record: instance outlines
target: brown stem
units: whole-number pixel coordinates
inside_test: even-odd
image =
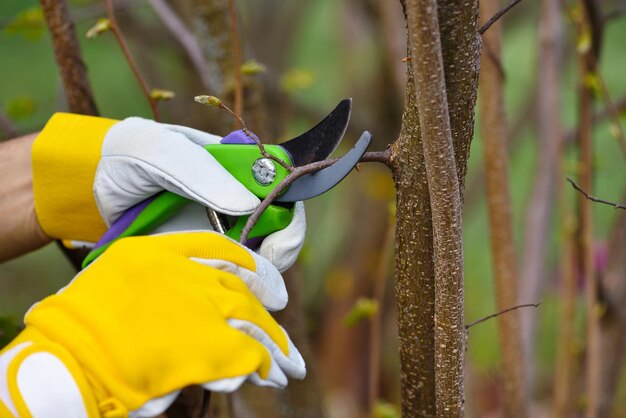
[[[560,112],[561,44],[561,17],[559,0],[542,0],[539,25],[539,56],[536,71],[538,83],[536,98],[532,103],[537,122],[536,130],[537,136],[536,164],[531,195],[526,208],[522,256],[519,272],[518,293],[518,301],[536,300],[540,298],[548,281],[545,267],[547,263],[546,257],[556,197],[556,191],[559,175],[559,165],[563,148]],[[528,386],[533,387],[535,371],[534,356],[537,315],[537,310],[526,310],[520,312],[525,359],[524,366]]]
[[[181,46],[190,60],[202,82],[204,88],[215,94],[219,94],[213,84],[208,72],[208,66],[203,56],[201,48],[197,38],[192,34],[179,17],[171,8],[165,0],[148,0],[148,1],[165,26]]]
[[[571,178],[567,178],[567,181],[571,183],[574,188],[583,195],[587,199],[591,201],[608,205],[612,206],[616,209],[625,209],[626,211],[626,206],[598,198],[589,194],[585,191],[575,182]]]
[[[235,0],[229,0],[229,13],[230,27],[231,49],[235,79],[235,98],[234,102],[235,112],[239,115],[243,114],[244,105],[243,100],[243,88],[241,68],[240,40],[239,36],[237,10]]]
[[[600,94],[605,104],[607,112],[612,122],[612,125],[615,129],[614,133],[619,144],[623,155],[626,159],[626,138],[621,125],[619,111],[612,100],[604,79],[596,62],[592,64],[595,69],[595,75],[598,81],[600,89]]]
[[[600,357],[599,320],[597,313],[598,300],[597,293],[598,287],[594,269],[593,234],[593,225],[591,201],[581,194],[578,200],[579,214],[579,222],[578,245],[580,268],[584,278],[585,286],[586,336],[587,343],[585,360],[587,405],[586,418],[595,418],[599,416],[599,403],[600,373],[602,361]],[[588,76],[594,73],[593,63],[595,54],[599,51],[595,45],[590,50],[580,53],[578,57],[579,81],[579,107],[578,111],[579,125],[579,162],[581,187],[585,190],[592,190],[593,168],[592,127],[592,107],[593,93],[585,81]],[[588,13],[587,5],[585,0],[581,0],[582,19],[577,25],[577,34],[579,38],[590,33],[592,20]]]
[[[243,244],[247,241],[248,235],[263,213],[272,202],[291,184],[296,180],[306,174],[314,172],[329,166],[336,162],[338,159],[327,159],[298,167],[294,167],[292,171],[284,178],[260,204],[249,217],[241,233],[240,242]]]
[[[534,307],[536,308],[542,304],[542,300],[541,302],[526,304],[522,304],[511,307],[489,315],[484,317],[465,325],[465,328],[468,329],[474,326],[491,319],[521,308],[530,307]]]
[[[247,129],[244,119],[240,115],[240,114],[234,111],[220,101],[219,108],[224,110],[231,114],[239,125],[246,136],[253,140],[258,147],[261,153],[264,157],[275,161],[288,171],[291,172],[295,169],[294,168],[281,159],[271,154],[267,153],[263,144],[260,140]]]
[[[150,89],[145,79],[141,73],[137,64],[133,57],[123,36],[120,28],[116,20],[112,0],[104,0],[107,11],[108,18],[110,21],[110,28],[114,35],[135,77],[138,81],[145,96],[148,101],[153,114],[154,119],[159,122],[160,116],[157,103],[159,102],[152,98]]]
[[[504,100],[504,81],[496,63],[500,61],[501,47],[501,24],[495,24],[489,33],[484,34],[483,40],[496,60],[482,59],[479,87],[481,96],[480,103],[485,171],[486,191],[490,239],[497,307],[502,310],[517,303],[517,289],[518,283],[513,228],[511,197],[509,188],[506,115]],[[519,315],[516,313],[498,318],[499,339],[502,353],[501,371],[504,383],[503,394],[504,416],[522,418],[527,416],[527,397],[525,379],[524,359]],[[499,6],[497,0],[483,0],[479,2],[480,16],[491,16]]]
[[[97,116],[98,112],[87,74],[87,69],[84,63],[73,23],[66,2],[62,0],[39,0],[41,4],[51,36],[57,64],[63,83],[70,112]]]
[[[505,14],[523,0],[514,0],[506,6],[502,8],[498,11],[486,22],[479,28],[478,33],[482,35],[496,22]]]

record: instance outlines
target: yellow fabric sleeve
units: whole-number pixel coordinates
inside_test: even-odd
[[[33,144],[32,152],[33,170],[33,184],[36,214],[43,230],[49,237],[96,242],[106,231],[106,226],[101,218],[93,196],[93,185],[97,166],[100,159],[103,140],[106,133],[117,121],[98,117],[61,113],[56,113],[48,122]]]

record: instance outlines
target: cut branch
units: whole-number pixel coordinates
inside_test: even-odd
[[[570,182],[574,189],[581,193],[585,198],[591,201],[608,205],[613,207],[616,209],[622,209],[626,210],[626,206],[616,203],[612,202],[593,196],[589,194],[585,191],[575,182],[571,178],[567,178],[567,181]]]

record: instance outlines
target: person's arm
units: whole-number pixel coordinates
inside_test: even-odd
[[[0,143],[0,196],[0,262],[38,248],[52,241],[43,233],[35,214],[32,182],[31,153],[32,144],[38,134],[36,133]]]

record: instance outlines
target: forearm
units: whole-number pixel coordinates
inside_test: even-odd
[[[5,142],[0,144],[0,185],[0,262],[36,249],[48,243],[50,239],[42,231],[35,214],[32,181],[31,148],[37,134],[32,134]]]

